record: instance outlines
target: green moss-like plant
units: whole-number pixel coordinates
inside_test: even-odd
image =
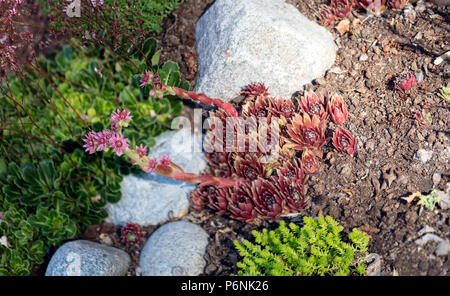
[[[291,222],[288,228],[283,220],[278,228],[271,231],[265,229],[261,232],[253,231],[256,245],[246,240],[242,244],[235,240],[235,245],[243,259],[236,264],[240,269],[237,275],[242,276],[276,276],[347,275],[365,275],[366,271],[365,260],[369,238],[366,234],[354,228],[348,236],[352,243],[343,242],[339,233],[344,229],[330,216],[323,217],[319,215],[318,219],[304,217],[303,221],[305,225],[301,228],[297,225]]]

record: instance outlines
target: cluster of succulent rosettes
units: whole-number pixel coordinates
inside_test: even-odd
[[[133,223],[127,222],[126,225],[121,228],[120,236],[122,243],[126,244],[126,246],[132,246],[137,245],[141,242],[142,242],[144,236],[144,232],[141,226],[135,223]]]
[[[234,126],[233,135],[226,134],[227,116],[222,110],[210,112],[210,117],[222,122],[224,139],[231,137],[235,140],[232,147],[228,147],[224,141],[215,137],[215,128],[221,126],[217,123],[206,134],[206,144],[213,141],[216,150],[204,156],[209,166],[203,174],[226,178],[237,178],[241,180],[236,187],[219,189],[212,186],[201,187],[191,193],[191,202],[193,210],[212,209],[221,214],[229,214],[231,218],[247,222],[267,219],[272,221],[283,215],[300,212],[307,204],[307,181],[310,175],[316,172],[320,164],[319,159],[323,156],[322,148],[331,141],[326,135],[329,119],[338,125],[332,137],[332,142],[337,151],[345,152],[353,156],[356,151],[356,140],[351,133],[340,126],[348,119],[348,111],[342,97],[338,95],[324,96],[307,90],[300,98],[287,99],[269,96],[267,88],[261,83],[253,83],[241,93],[247,96],[241,109],[240,116],[246,121],[248,130],[244,127]],[[270,141],[276,140],[275,149],[272,142],[271,153],[258,143],[255,149],[249,150],[251,139],[259,134],[246,133],[244,140],[244,150],[238,149],[236,136],[240,130],[250,131],[255,123],[265,120],[278,123],[278,125],[266,125],[263,131],[270,135]],[[274,150],[279,154],[274,158],[267,158]],[[272,132],[279,133],[279,137],[273,137]]]

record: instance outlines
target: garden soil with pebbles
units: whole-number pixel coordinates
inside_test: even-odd
[[[450,222],[448,210],[444,210],[437,206],[434,211],[428,210],[414,202],[408,203],[402,198],[416,192],[427,193],[434,189],[445,190],[450,178],[450,104],[437,95],[439,89],[447,84],[450,67],[448,61],[434,66],[434,60],[450,49],[447,37],[450,30],[448,9],[431,4],[415,8],[414,14],[403,17],[404,12],[387,11],[380,17],[357,16],[363,21],[360,33],[347,33],[342,35],[332,30],[339,46],[335,64],[326,74],[306,87],[321,92],[342,93],[348,106],[350,116],[344,126],[354,134],[358,141],[355,158],[334,152],[331,148],[326,148],[319,171],[311,177],[307,194],[310,200],[308,208],[297,217],[285,220],[300,224],[302,215],[331,215],[344,226],[344,234],[357,227],[371,236],[369,251],[382,256],[382,275],[449,275],[450,256],[435,256],[437,243],[430,242],[421,247],[415,241],[420,237],[418,231],[427,226],[433,228],[434,234],[443,239],[450,239]],[[252,239],[251,231],[255,229],[274,228],[279,224],[264,222],[258,225],[242,223],[206,210],[200,213],[190,213],[181,219],[198,224],[210,235],[210,241],[205,258],[207,263],[203,275],[228,275],[237,271],[235,265],[240,259],[232,240]],[[164,29],[159,38],[163,51],[163,60],[171,59],[178,63],[183,77],[194,84],[197,71],[197,59],[194,29],[198,18],[213,1],[187,0],[165,21]],[[129,252],[134,261],[128,273],[135,276],[140,250],[145,244],[127,249],[119,240],[119,227],[105,224],[88,228],[83,238],[108,244],[124,249]],[[403,95],[393,89],[392,80],[399,74],[406,71],[423,72],[424,80],[407,95]],[[315,15],[323,1],[287,0],[310,19],[317,21]],[[419,126],[414,117],[414,112],[423,110],[431,115],[432,123],[428,126]],[[426,163],[416,152],[421,149],[432,156]],[[145,228],[146,240],[159,225]]]

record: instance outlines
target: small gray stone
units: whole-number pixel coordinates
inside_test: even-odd
[[[418,236],[421,236],[427,233],[431,233],[436,231],[431,227],[427,225],[426,225],[418,232]]]
[[[366,272],[367,276],[381,276],[381,260],[382,262],[381,256],[375,253],[372,253],[367,256],[367,262],[370,263],[367,267]]]
[[[130,256],[125,252],[119,249],[84,240],[78,240],[65,243],[56,252],[51,259],[45,274],[47,276],[122,276],[126,274],[131,262]]]
[[[437,173],[434,173],[432,177],[433,183],[435,185],[439,184],[441,180],[441,174]]]
[[[271,94],[289,97],[304,85],[321,76],[334,64],[337,49],[331,33],[316,23],[309,20],[294,7],[283,0],[248,0],[244,1],[228,0],[216,0],[212,6],[205,12],[196,25],[197,51],[199,56],[198,67],[199,73],[195,87],[195,92],[203,92],[208,96],[220,98],[228,101],[236,97],[241,89],[252,82],[264,82]]]
[[[131,175],[125,176],[121,186],[122,194],[122,198],[117,204],[108,204],[106,208],[109,215],[107,221],[115,224],[122,225],[128,222],[133,222],[142,225],[155,225],[168,220],[172,214],[175,218],[181,213],[189,210],[189,192],[196,188],[194,185],[150,173],[140,177]],[[159,158],[165,155],[169,156],[173,162],[180,166],[186,172],[198,174],[207,166],[201,151],[201,147],[193,147],[194,138],[190,131],[185,129],[176,131],[170,131],[158,137],[156,146],[152,148],[150,156]],[[194,134],[196,138],[200,134]],[[201,142],[195,140],[196,144]]]
[[[368,55],[364,54],[362,54],[359,59],[361,61],[367,61],[368,59]]]
[[[450,252],[450,243],[446,241],[442,241],[438,246],[435,252],[436,255],[439,256],[447,256]]]
[[[146,243],[141,253],[139,264],[142,270],[143,276],[196,276],[202,273],[206,264],[204,257],[208,241],[208,234],[200,227],[192,223],[183,221],[171,222],[162,226],[153,233]]]
[[[437,242],[439,243],[443,241],[443,239],[436,235],[431,233],[427,233],[422,237],[416,240],[415,243],[419,245],[419,246],[423,246],[427,244],[428,242],[432,241]]]
[[[443,210],[448,210],[450,207],[450,193],[447,193],[443,191],[436,191],[435,194],[436,195],[440,197],[440,199],[438,203],[439,207]]]
[[[432,158],[433,152],[432,150],[419,149],[416,154],[417,158],[423,163],[425,164],[427,162]]]

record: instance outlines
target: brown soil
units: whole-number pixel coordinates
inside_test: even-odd
[[[413,202],[409,204],[401,198],[418,191],[427,193],[434,189],[445,190],[446,183],[450,181],[450,158],[449,143],[450,121],[449,104],[437,95],[439,89],[448,83],[449,63],[434,65],[433,60],[450,49],[447,36],[450,28],[448,9],[427,3],[424,11],[418,13],[415,19],[403,18],[401,12],[388,11],[378,18],[365,15],[357,15],[363,22],[361,30],[340,35],[335,29],[330,29],[338,40],[339,48],[334,67],[308,87],[316,91],[343,94],[348,106],[350,117],[345,125],[358,139],[357,154],[354,158],[327,150],[320,169],[310,180],[308,194],[311,204],[302,215],[331,215],[345,227],[344,233],[358,226],[371,236],[369,251],[382,255],[382,275],[449,275],[450,258],[434,256],[435,243],[428,243],[423,249],[414,242],[418,237],[418,231],[426,225],[433,227],[437,236],[450,239],[450,224],[449,213],[437,207],[433,212]],[[206,211],[199,213],[191,213],[182,218],[200,225],[210,234],[210,243],[205,258],[207,262],[204,275],[227,275],[236,272],[235,264],[240,259],[233,245],[233,240],[251,239],[251,230],[276,227],[277,223],[247,224]],[[187,0],[165,21],[163,33],[158,37],[164,50],[163,60],[172,59],[180,65],[182,76],[193,84],[197,73],[197,59],[194,30],[196,21],[213,0]],[[398,74],[409,71],[424,73],[424,81],[405,96],[393,89],[392,81]],[[312,20],[317,21],[315,15],[323,1],[286,0]],[[85,238],[99,241],[100,233],[111,237],[114,246],[126,249],[120,242],[117,227],[103,225]],[[433,124],[420,127],[414,117],[414,112],[423,110],[431,114]],[[433,150],[432,159],[424,164],[415,156],[418,149]],[[136,263],[129,271],[134,275],[140,247],[128,249]],[[433,185],[434,173],[441,174],[441,180]],[[147,238],[158,226],[146,227]],[[301,216],[290,220],[299,223]]]

